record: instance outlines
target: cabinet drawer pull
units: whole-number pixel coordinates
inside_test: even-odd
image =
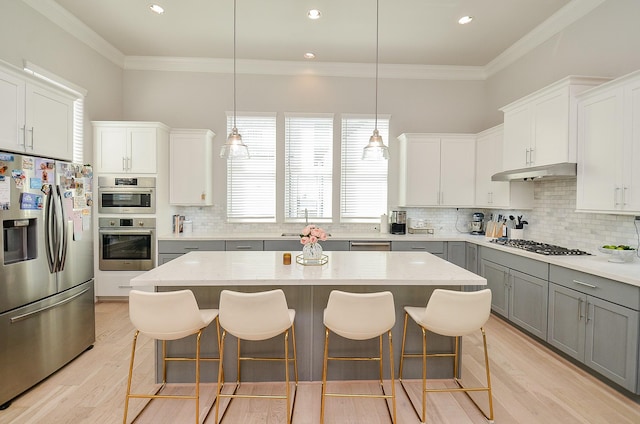
[[[184,250],[199,250],[199,247],[184,247]]]
[[[131,289],[134,287],[130,285],[119,285],[118,288],[125,289]]]
[[[414,250],[424,250],[427,248],[424,246],[412,246],[411,249]]]
[[[238,250],[250,250],[253,248],[250,246],[246,246],[247,245],[243,246],[236,246],[235,249]]]
[[[590,284],[577,280],[573,280],[574,283],[591,288],[598,288],[598,286]]]

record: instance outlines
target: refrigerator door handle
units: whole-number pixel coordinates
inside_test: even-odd
[[[65,266],[68,241],[67,220],[64,211],[64,205],[62,195],[59,184],[57,187],[57,192],[60,203],[61,216],[60,218],[62,234],[62,243],[59,250],[59,256],[58,267],[57,271],[63,271]]]
[[[55,265],[52,250],[52,223],[53,215],[52,217],[53,203],[53,196],[51,188],[47,194],[47,200],[45,212],[44,223],[45,248],[48,265],[51,273],[55,272]]]

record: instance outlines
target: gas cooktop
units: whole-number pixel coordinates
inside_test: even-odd
[[[493,239],[489,242],[505,246],[517,248],[527,251],[544,255],[590,255],[590,253],[577,249],[570,249],[559,246],[528,240],[499,238],[497,239]]]

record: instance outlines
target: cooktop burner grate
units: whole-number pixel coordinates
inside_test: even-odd
[[[515,239],[508,239],[501,238],[497,239],[493,239],[489,242],[505,246],[517,248],[527,251],[544,255],[556,255],[560,256],[575,255],[591,255],[588,252],[577,249],[570,249],[563,247],[529,240]]]

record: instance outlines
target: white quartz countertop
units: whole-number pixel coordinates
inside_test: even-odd
[[[464,234],[439,234],[433,235],[417,234],[395,235],[384,233],[372,232],[370,233],[352,233],[332,234],[330,240],[409,241],[464,241],[518,255],[528,257],[532,259],[618,281],[640,287],[640,259],[636,258],[633,262],[623,263],[616,263],[608,262],[609,257],[596,251],[592,255],[584,256],[547,256],[529,252],[515,248],[502,246],[492,243],[484,236]],[[159,236],[158,240],[295,240],[300,238],[296,235],[284,236],[280,233],[195,233],[183,234],[167,234]],[[582,248],[579,246],[564,246],[571,248]]]
[[[190,252],[132,279],[130,284],[135,287],[144,286],[218,286],[247,285],[355,285],[378,286],[407,285],[450,286],[471,285],[486,285],[486,279],[426,252],[364,252],[342,251],[324,252],[329,257],[326,265],[307,266],[296,263],[294,254],[290,265],[283,265],[283,251],[232,251],[226,252],[212,251],[210,252]]]

